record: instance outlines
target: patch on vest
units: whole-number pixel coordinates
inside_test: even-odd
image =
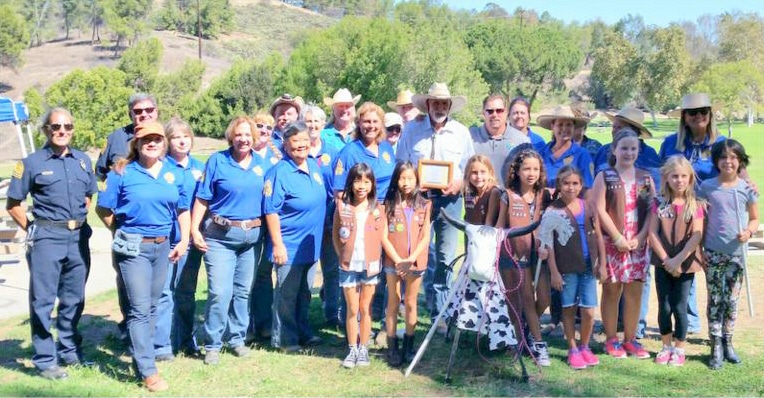
[[[344,239],[348,239],[350,235],[350,229],[346,227],[341,227],[339,230],[339,234],[340,238]]]

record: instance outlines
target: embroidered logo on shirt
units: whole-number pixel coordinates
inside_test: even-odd
[[[263,171],[261,167],[258,165],[253,168],[253,172],[259,176],[261,176],[263,175]]]
[[[272,195],[272,185],[271,180],[266,180],[264,184],[263,191],[264,196],[269,197]]]
[[[314,179],[321,185],[323,185],[323,182],[321,176],[318,172],[315,172],[312,174]]]
[[[344,168],[343,164],[341,160],[338,160],[336,165],[334,174],[337,175],[342,175],[344,172]]]
[[[325,165],[329,165],[331,161],[331,156],[327,153],[325,153],[320,156],[320,163],[322,166]]]
[[[24,170],[24,165],[22,161],[18,161],[15,166],[12,176],[14,178],[19,179],[22,177]]]
[[[196,169],[192,169],[191,172],[193,177],[195,181],[199,181],[203,176],[203,172],[200,170]]]
[[[573,155],[566,157],[563,160],[563,161],[565,165],[569,165],[571,164],[573,160]]]
[[[383,160],[385,160],[386,163],[390,163],[391,162],[391,158],[389,153],[388,152],[384,152],[382,156]]]
[[[173,173],[169,172],[166,172],[163,177],[164,179],[167,183],[172,184],[175,182],[175,177]]]
[[[276,157],[274,156],[270,158],[270,160],[271,164],[275,164],[277,163],[279,159]]]

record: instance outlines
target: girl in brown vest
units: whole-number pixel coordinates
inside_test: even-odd
[[[543,272],[544,277],[539,277],[538,302],[534,293],[534,277],[533,266],[537,263],[535,233],[508,239],[502,246],[500,257],[500,272],[506,291],[507,299],[512,307],[509,312],[513,325],[518,325],[518,331],[523,330],[520,313],[524,315],[532,339],[527,345],[538,364],[542,366],[551,366],[547,344],[542,339],[539,321],[539,314],[544,312],[550,301],[549,278],[549,271]],[[522,227],[540,219],[542,212],[551,201],[549,193],[545,188],[546,177],[543,159],[535,150],[527,149],[518,153],[509,167],[505,183],[506,191],[500,200],[497,228]],[[512,257],[507,249],[511,247]]]
[[[359,163],[350,168],[341,199],[337,201],[332,233],[334,246],[339,258],[340,273],[339,277],[340,285],[343,289],[347,305],[346,332],[349,345],[349,353],[342,363],[345,368],[370,365],[367,345],[371,331],[370,305],[381,270],[380,263],[383,231],[386,227],[386,216],[383,205],[377,205],[375,177],[370,167],[364,163]],[[356,345],[360,337],[360,344]]]
[[[704,213],[703,208],[694,195],[695,174],[689,161],[681,155],[676,155],[669,158],[661,170],[661,196],[652,203],[649,227],[649,238],[653,253],[651,261],[655,268],[655,277],[658,302],[658,320],[663,347],[655,359],[655,364],[681,366],[685,363],[684,345],[687,334],[687,305],[690,289],[693,282],[695,273],[701,270],[702,258],[700,243],[702,238]],[[676,322],[672,331],[672,314]],[[672,348],[672,335],[675,344]]]
[[[647,239],[648,226],[647,219],[649,207],[654,195],[654,184],[649,172],[635,167],[640,145],[637,133],[630,126],[616,132],[611,148],[610,168],[603,170],[595,179],[592,195],[596,205],[601,233],[605,241],[606,267],[600,270],[599,278],[603,284],[601,311],[606,337],[605,351],[614,358],[624,358],[629,354],[641,359],[650,358],[650,354],[635,339],[640,308],[643,284],[648,271],[649,261]],[[617,333],[618,304],[622,293],[624,297],[624,312],[623,316],[624,334],[623,344],[619,342]]]
[[[426,270],[430,237],[431,202],[424,199],[420,191],[419,180],[414,165],[408,161],[398,163],[393,172],[389,188],[384,202],[386,210],[387,224],[382,232],[382,243],[385,251],[384,268],[387,284],[388,297],[386,313],[386,326],[388,350],[387,359],[390,366],[400,366],[404,355],[409,362],[415,353],[413,348],[417,317],[417,299],[422,280],[422,276]],[[401,300],[401,291],[400,282],[405,282],[405,333],[403,343],[403,353],[399,352],[398,338],[396,334],[399,304]]]
[[[483,155],[474,155],[467,161],[464,174],[464,193],[465,221],[472,224],[479,225],[495,225],[498,214],[501,191],[495,184],[495,172],[489,158]]]

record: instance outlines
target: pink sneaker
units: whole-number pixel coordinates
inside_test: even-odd
[[[614,337],[606,341],[605,346],[605,350],[611,357],[619,359],[628,357],[626,353],[622,347],[617,337]]]
[[[634,339],[623,343],[623,349],[630,355],[634,356],[638,359],[645,359],[650,358],[650,354],[645,350],[638,341]]]
[[[679,367],[684,365],[685,361],[685,355],[683,351],[682,352],[678,352],[674,351],[676,352],[672,352],[670,358],[668,362],[669,365]]]
[[[575,348],[571,348],[573,349],[569,349],[568,358],[568,363],[571,368],[575,370],[585,369],[587,366],[587,364],[579,350]]]
[[[655,358],[654,362],[657,364],[661,365],[665,365],[669,363],[670,359],[673,355],[673,352],[671,348],[672,347],[668,347],[664,346],[660,352],[659,352]]]
[[[587,366],[595,366],[599,364],[599,360],[596,355],[592,352],[589,346],[584,346],[579,349],[579,351]]]

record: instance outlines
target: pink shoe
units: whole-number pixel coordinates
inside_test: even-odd
[[[634,356],[638,359],[645,359],[650,358],[650,354],[645,350],[638,341],[634,339],[623,343],[623,349],[630,355]]]
[[[669,363],[670,359],[673,355],[673,351],[671,347],[668,347],[664,346],[655,358],[654,362],[657,364],[661,365],[665,365]]]
[[[568,357],[568,363],[571,368],[575,370],[585,369],[587,366],[586,362],[578,349],[573,348],[569,350]]]
[[[685,361],[685,356],[684,352],[678,352],[674,351],[676,352],[672,352],[670,358],[668,362],[669,365],[679,367],[684,365]]]
[[[592,352],[589,346],[584,346],[579,349],[579,351],[587,366],[595,366],[599,364],[599,360],[596,355]]]
[[[628,357],[626,353],[622,347],[617,337],[614,337],[606,341],[605,346],[605,350],[611,357],[619,359]]]

